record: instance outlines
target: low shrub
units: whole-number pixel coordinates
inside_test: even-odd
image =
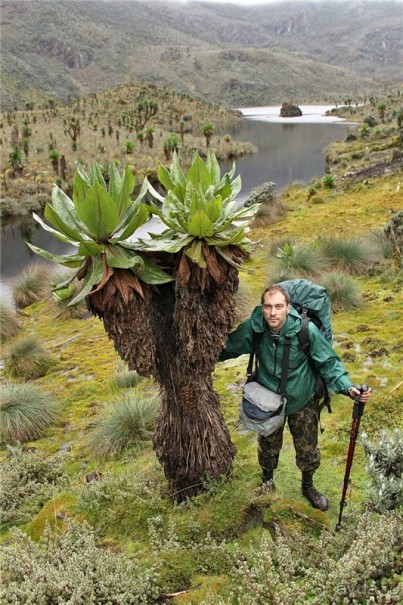
[[[47,427],[54,423],[59,413],[59,405],[51,397],[36,386],[32,384],[5,384],[0,391],[0,443],[12,443],[32,441],[41,437]]]
[[[23,271],[12,280],[11,285],[12,293],[16,306],[20,308],[24,308],[38,301],[47,297],[47,286],[49,279],[50,269],[45,265],[37,263],[28,265]]]
[[[25,336],[20,338],[11,344],[4,358],[4,372],[7,377],[18,379],[33,379],[45,375],[55,362],[49,354],[43,347],[35,336]]]
[[[274,539],[266,532],[259,545],[252,545],[247,553],[238,548],[238,561],[232,570],[228,598],[213,598],[202,603],[206,605],[288,605],[292,603],[316,605],[350,605],[361,603],[395,604],[402,601],[402,586],[398,579],[401,563],[399,550],[403,537],[403,528],[399,517],[391,513],[380,516],[365,513],[343,527],[343,531],[336,534],[327,530],[322,532],[319,540],[308,535],[301,539],[301,535],[289,535],[276,526]]]
[[[101,458],[115,457],[119,456],[129,449],[138,448],[150,442],[159,405],[159,399],[154,395],[139,395],[134,392],[124,396],[106,408],[104,415],[95,427],[88,441],[89,446],[94,456]]]
[[[6,458],[2,465],[2,488],[0,492],[0,516],[2,523],[13,522],[27,522],[39,511],[44,501],[50,499],[55,489],[65,489],[68,485],[68,478],[64,471],[64,466],[61,460],[56,458],[45,459],[35,452],[23,449],[18,443],[16,447],[6,445]]]
[[[369,502],[373,509],[379,512],[398,509],[403,506],[403,481],[402,477],[403,467],[403,430],[395,429],[391,431],[382,430],[379,434],[376,442],[370,440],[366,433],[361,433],[361,443],[363,444],[367,459],[367,465],[366,469],[370,479],[367,490]]]
[[[21,328],[16,315],[15,310],[3,301],[0,301],[0,337],[2,341],[9,339],[18,334]]]
[[[331,308],[334,313],[342,311],[350,311],[359,308],[362,304],[361,297],[357,286],[351,277],[339,272],[331,272],[327,276],[321,280],[321,284],[327,289]]]
[[[157,560],[143,569],[131,559],[118,555],[100,547],[97,543],[93,529],[87,523],[79,524],[69,523],[65,532],[58,529],[53,531],[48,525],[41,540],[37,543],[17,528],[11,529],[8,544],[3,545],[2,562],[2,571],[3,581],[0,590],[0,600],[3,605],[29,605],[43,603],[65,605],[95,604],[100,605],[144,605],[156,603],[160,593],[157,572],[159,564]]]

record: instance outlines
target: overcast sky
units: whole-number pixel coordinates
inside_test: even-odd
[[[194,0],[192,1],[221,3],[228,4],[251,5],[258,5],[274,3],[282,3],[295,1],[304,2],[308,1],[321,2],[345,2],[354,3],[355,1],[360,2],[378,2],[381,0]],[[192,0],[168,0],[168,1],[181,2],[191,2]],[[403,0],[390,0],[397,2],[402,3]]]

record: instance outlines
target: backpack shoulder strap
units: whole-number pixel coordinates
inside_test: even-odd
[[[250,354],[247,370],[247,377],[251,376],[253,372],[253,361],[256,356],[256,369],[257,371],[257,366],[258,354],[257,354],[261,341],[263,337],[263,333],[261,332],[252,331],[252,351]]]
[[[301,313],[302,321],[302,325],[300,330],[298,334],[298,338],[300,343],[300,347],[307,356],[312,367],[313,363],[310,357],[310,349],[309,326],[309,322],[310,320],[306,313],[306,309],[302,309]],[[322,378],[318,375],[320,382],[320,389],[322,393],[322,397],[323,399],[319,407],[319,420],[320,418],[320,413],[324,407],[327,407],[329,413],[332,413],[331,406],[331,400],[327,385]]]
[[[282,371],[280,383],[279,392],[282,395],[286,395],[287,376],[289,364],[289,360],[291,344],[291,338],[286,337],[284,343],[284,348],[282,366]]]
[[[310,348],[309,327],[309,322],[310,320],[307,314],[306,309],[302,309],[301,313],[302,323],[301,329],[298,333],[298,337],[300,344],[301,348],[308,357],[309,355]]]

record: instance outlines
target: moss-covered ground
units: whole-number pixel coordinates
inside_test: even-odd
[[[129,452],[119,460],[95,460],[86,442],[100,413],[120,392],[113,379],[120,362],[99,320],[89,317],[79,320],[55,320],[50,303],[43,301],[25,309],[21,316],[24,333],[37,335],[57,362],[47,375],[35,381],[63,405],[59,423],[50,429],[42,439],[28,445],[45,457],[63,457],[70,487],[57,492],[40,507],[36,516],[22,526],[35,538],[40,537],[46,522],[62,524],[70,518],[86,519],[97,528],[105,546],[135,555],[146,564],[154,557],[153,541],[170,542],[177,540],[189,546],[181,551],[160,550],[167,592],[187,591],[172,600],[177,605],[201,603],[208,594],[226,595],[228,564],[221,555],[201,557],[202,544],[208,534],[216,541],[225,540],[229,554],[237,543],[243,545],[256,544],[275,520],[281,527],[298,532],[316,532],[324,526],[331,528],[337,520],[351,425],[351,400],[339,395],[332,397],[333,414],[323,412],[321,441],[322,463],[316,475],[316,484],[330,498],[331,508],[325,513],[314,511],[300,493],[300,476],[294,462],[293,446],[287,428],[279,466],[275,479],[277,490],[274,494],[259,489],[260,478],[255,435],[243,431],[237,420],[237,408],[247,363],[246,357],[217,364],[213,382],[220,395],[223,413],[237,449],[232,479],[210,487],[209,491],[184,504],[175,505],[168,498],[164,476],[150,445],[137,453]],[[389,265],[379,270],[356,278],[364,303],[356,312],[342,312],[333,316],[335,346],[356,383],[366,382],[373,388],[373,394],[361,422],[361,429],[375,437],[382,428],[402,427],[403,300],[401,274]],[[395,211],[403,208],[403,196],[400,186],[401,174],[392,173],[373,177],[360,186],[337,184],[333,189],[321,189],[322,204],[313,203],[304,184],[294,183],[280,194],[286,210],[281,220],[267,227],[251,230],[250,237],[257,244],[239,277],[250,290],[257,305],[262,288],[270,281],[269,247],[273,239],[287,235],[302,243],[313,241],[320,235],[344,236],[365,235],[386,225]],[[357,445],[344,514],[347,518],[365,499],[366,474],[363,448]],[[101,480],[87,482],[86,478],[93,470],[102,475]],[[142,382],[142,389],[150,388],[152,380]],[[200,545],[190,556],[189,548],[192,544]],[[7,525],[3,531],[3,540],[7,535]]]

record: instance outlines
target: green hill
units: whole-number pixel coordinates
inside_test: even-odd
[[[1,93],[2,111],[23,106],[25,102],[37,102],[50,98],[66,101],[70,98],[132,82],[150,83],[198,96],[208,101],[237,106],[271,104],[286,101],[307,102],[315,100],[344,101],[345,96],[363,96],[376,85],[383,88],[400,77],[402,19],[398,19],[402,6],[400,2],[290,2],[251,7],[198,2],[178,3],[94,0],[90,2],[77,2],[73,0],[14,0],[10,2],[3,0],[1,7],[2,72]]]

